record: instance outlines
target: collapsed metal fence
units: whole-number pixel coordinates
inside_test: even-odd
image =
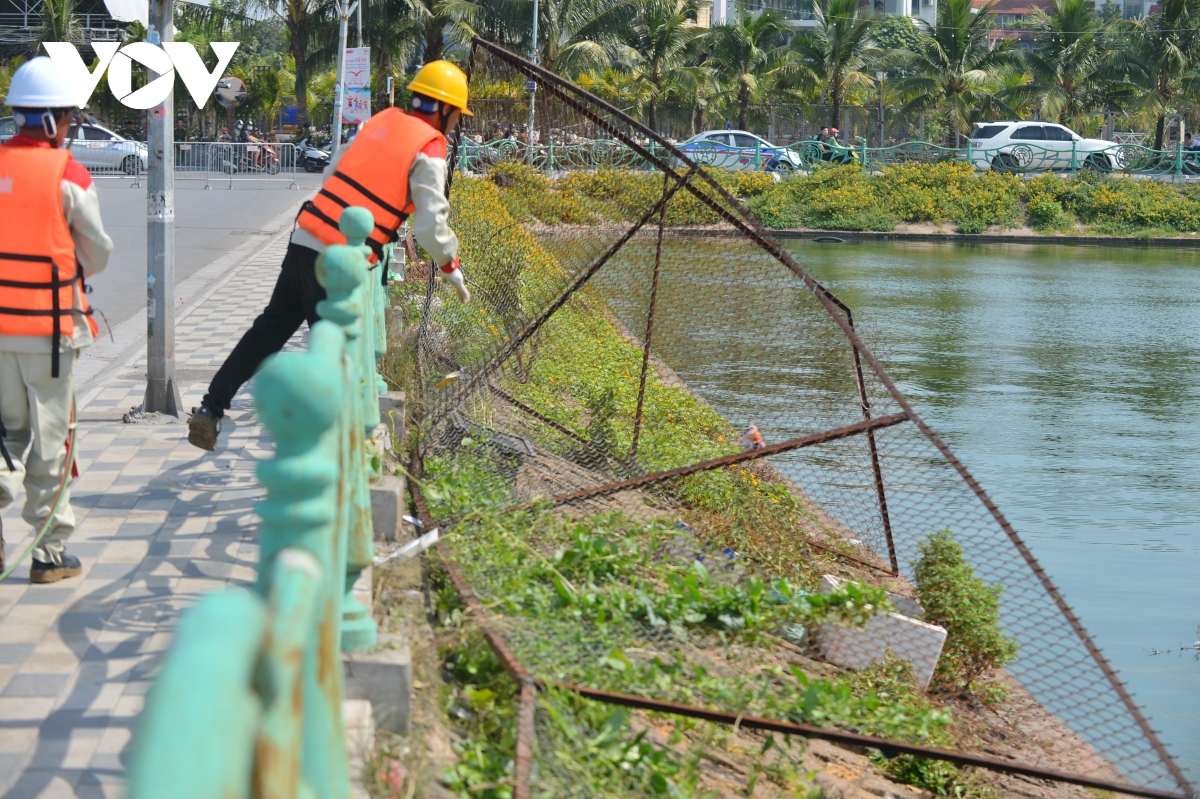
[[[855,327],[850,309],[809,274],[740,204],[689,157],[612,106],[498,45],[476,39],[467,67],[472,84],[533,80],[542,104],[563,125],[602,131],[650,165],[659,181],[626,212],[632,223],[524,225],[500,212],[494,185],[484,179],[457,177],[455,222],[475,302],[465,306],[438,297],[431,269],[410,271],[399,310],[415,351],[418,391],[411,404],[417,443],[412,467],[435,496],[413,495],[427,526],[441,525],[448,578],[519,690],[513,782],[516,796],[589,795],[577,773],[602,767],[594,747],[564,733],[565,694],[645,712],[637,742],[655,740],[655,719],[690,717],[739,730],[830,740],[901,758],[930,759],[983,770],[1000,783],[1014,775],[1141,796],[1191,797],[1193,787],[1027,545],[961,462],[915,410]],[[948,530],[978,577],[998,588],[1002,629],[1019,647],[1004,671],[992,675],[1009,693],[993,711],[950,701],[953,713],[974,724],[970,733],[891,734],[868,719],[813,711],[818,674],[833,697],[844,674],[828,665],[840,631],[781,624],[767,637],[742,635],[746,619],[691,608],[675,621],[663,620],[666,593],[719,595],[768,615],[797,601],[791,588],[823,574],[882,582],[894,593],[899,626],[918,637],[929,633],[911,604],[913,567],[930,535]],[[702,228],[680,227],[671,215],[682,204],[704,207],[720,221]],[[614,596],[640,606],[608,613]],[[908,632],[893,635],[886,648],[906,648]],[[679,740],[664,737],[657,747],[668,754]],[[506,530],[504,519],[524,519],[528,526]],[[850,651],[850,661],[880,657]]]

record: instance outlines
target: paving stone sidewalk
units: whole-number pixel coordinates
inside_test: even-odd
[[[133,727],[179,613],[201,595],[231,584],[251,584],[257,559],[258,521],[253,512],[261,493],[254,471],[257,462],[270,456],[271,445],[257,421],[248,388],[236,398],[215,453],[204,453],[187,443],[185,420],[172,424],[122,423],[122,415],[142,402],[145,349],[132,362],[102,379],[104,388],[77,386],[78,394],[95,393],[79,414],[77,453],[81,476],[73,486],[73,504],[80,524],[67,549],[82,559],[83,576],[52,585],[29,585],[27,563],[0,585],[0,797],[120,797]],[[212,376],[268,299],[287,245],[285,233],[236,268],[177,323],[177,371],[185,409],[198,404]],[[29,545],[33,531],[20,518],[20,500],[2,513],[8,554],[12,559]],[[303,328],[288,347],[302,347]]]

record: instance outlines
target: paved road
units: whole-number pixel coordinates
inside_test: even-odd
[[[176,283],[180,283],[197,271],[251,238],[266,239],[267,235],[292,220],[280,217],[310,195],[320,184],[320,175],[301,174],[296,178],[301,190],[287,189],[285,184],[236,184],[232,191],[217,184],[209,191],[182,181],[176,183]],[[93,281],[92,302],[114,327],[145,307],[146,263],[146,193],[144,180],[141,188],[130,188],[128,180],[98,179],[104,223],[117,248],[107,270]]]

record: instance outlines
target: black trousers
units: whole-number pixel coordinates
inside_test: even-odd
[[[316,309],[318,303],[326,298],[326,292],[316,279],[315,268],[318,252],[290,242],[269,303],[241,339],[214,377],[202,402],[221,416],[228,410],[236,393],[253,375],[264,359],[280,350],[306,320],[311,328],[319,318]]]

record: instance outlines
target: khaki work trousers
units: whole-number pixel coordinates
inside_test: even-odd
[[[37,530],[41,528],[50,515],[66,466],[65,443],[68,437],[73,389],[74,352],[69,350],[62,353],[59,378],[51,377],[51,358],[48,353],[28,354],[0,350],[0,418],[6,430],[4,444],[12,459],[15,470],[10,472],[0,456],[0,510],[15,502],[19,488],[24,484],[26,499],[22,517]],[[75,529],[76,523],[67,487],[50,529],[33,555],[34,559],[46,563],[60,563],[65,542]]]

